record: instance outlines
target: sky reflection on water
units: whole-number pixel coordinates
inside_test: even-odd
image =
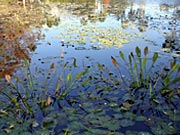
[[[146,2],[137,1],[134,3],[124,3],[124,9],[120,9],[121,2],[114,1],[110,1],[108,5],[104,5],[102,1],[99,0],[94,3],[86,3],[86,8],[84,3],[80,4],[72,3],[60,4],[62,3],[48,3],[52,9],[49,12],[55,16],[61,18],[58,26],[49,27],[46,25],[42,28],[42,32],[45,36],[45,38],[41,45],[39,45],[36,51],[36,55],[33,55],[34,60],[39,58],[43,58],[51,56],[57,57],[62,55],[65,51],[64,59],[75,57],[80,64],[85,56],[89,56],[99,62],[109,65],[110,60],[110,56],[119,56],[119,51],[121,50],[127,54],[134,50],[135,47],[138,46],[143,49],[147,45],[152,53],[156,51],[168,58],[170,56],[174,54],[179,51],[179,39],[180,34],[178,30],[180,27],[179,23],[180,23],[179,19],[177,17],[175,24],[171,23],[175,18],[175,13],[179,11],[178,7],[173,7],[169,5],[165,4],[159,4],[159,2],[151,3],[151,1]],[[79,40],[76,31],[82,28],[86,29],[89,27],[90,29],[102,27],[105,29],[111,28],[118,29],[122,30],[124,32],[128,32],[131,36],[127,38],[130,42],[118,47],[114,45],[107,47],[97,41],[98,42],[93,43],[89,40],[85,41],[84,45],[76,43],[70,41],[73,40]],[[167,47],[164,51],[170,51],[170,53],[162,52],[162,46],[165,41],[167,36],[171,38],[176,38],[177,45],[172,49],[171,47]],[[65,46],[62,46],[62,42],[66,42]],[[176,37],[171,37],[174,36],[173,33],[174,31]],[[76,30],[71,32],[71,29],[75,29]],[[133,37],[135,35],[139,35],[141,36]],[[93,48],[97,46],[100,48]],[[92,34],[88,35],[92,37]]]

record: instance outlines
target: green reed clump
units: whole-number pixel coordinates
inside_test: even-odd
[[[153,90],[155,94],[157,91],[164,95],[171,91],[177,93],[178,88],[177,84],[180,80],[179,74],[180,68],[180,66],[175,60],[169,64],[170,66],[171,67],[167,67],[166,63],[163,65],[158,65],[158,61],[159,55],[156,51],[151,57],[148,56],[149,52],[149,51],[148,47],[145,47],[142,54],[142,50],[138,47],[135,47],[135,52],[131,52],[128,56],[128,58],[127,59],[122,51],[118,52],[120,57],[124,63],[120,65],[115,58],[111,56],[111,58],[112,62],[117,69],[120,75],[121,79],[124,84],[126,88],[133,88],[137,90],[143,88],[145,88],[149,90],[150,96],[151,94],[152,96]],[[122,69],[122,65],[126,65],[126,69]],[[123,73],[127,73],[124,77]],[[165,90],[168,89],[168,91]]]
[[[88,68],[81,72],[77,73],[75,69],[78,68],[75,57],[72,62],[72,63],[68,62],[57,65],[53,63],[50,65],[48,70],[43,70],[36,68],[34,72],[30,67],[30,63],[26,60],[24,60],[24,67],[25,71],[20,74],[24,74],[19,77],[18,76],[12,76],[8,74],[5,77],[6,84],[0,91],[0,97],[3,97],[0,101],[1,105],[0,112],[0,119],[1,117],[0,125],[7,125],[1,133],[12,133],[25,132],[23,133],[30,132],[34,132],[34,128],[46,129],[45,132],[50,132],[54,129],[47,129],[50,127],[56,127],[57,122],[55,117],[57,117],[53,110],[56,105],[56,110],[61,109],[65,106],[71,105],[71,99],[69,99],[71,93],[76,90],[80,87],[84,87],[89,84],[90,79],[84,75],[88,73]],[[42,119],[40,122],[36,116],[41,115]],[[19,129],[23,126],[22,130]],[[0,129],[4,127],[0,127]]]
[[[81,119],[89,115],[99,121],[94,123],[95,124],[102,129],[107,128],[111,131],[119,128],[121,124],[124,128],[124,120],[119,126],[119,119],[115,120],[116,124],[113,128],[114,123],[111,123],[110,119],[114,119],[118,117],[122,118],[121,113],[128,113],[128,119],[130,112],[134,118],[134,116],[139,116],[139,112],[142,113],[144,121],[149,119],[148,115],[152,109],[151,115],[158,118],[157,113],[170,117],[168,120],[178,120],[176,114],[172,110],[172,108],[176,109],[176,105],[172,107],[169,103],[178,101],[179,88],[178,84],[180,80],[179,74],[180,70],[180,65],[174,60],[168,65],[158,65],[159,54],[156,52],[151,55],[149,52],[148,47],[145,47],[143,51],[136,46],[135,52],[131,52],[127,57],[123,52],[119,52],[120,63],[113,55],[111,58],[113,64],[117,70],[116,74],[112,69],[107,69],[106,65],[100,63],[96,64],[92,63],[85,66],[83,71],[79,72],[79,67],[74,57],[71,62],[51,63],[48,69],[38,68],[37,66],[34,71],[27,60],[24,61],[24,66],[25,72],[21,72],[21,77],[17,76],[11,76],[7,74],[5,77],[7,86],[0,90],[1,103],[0,114],[0,130],[0,134],[8,133],[11,134],[27,133],[34,134],[42,134],[40,133],[50,134],[55,133],[57,129],[67,126],[67,127],[58,132],[71,133],[79,129],[78,133],[84,130],[84,131],[93,129],[93,124],[93,119]],[[108,126],[104,123],[104,116],[108,118],[106,123],[109,121]],[[107,112],[111,112],[115,117],[109,116]],[[136,123],[131,121],[125,121],[130,123],[130,125]],[[149,112],[145,116],[143,112]],[[86,127],[82,124],[87,123]],[[143,108],[144,103],[146,108]],[[104,115],[97,115],[101,113]],[[177,130],[174,128],[173,132]]]

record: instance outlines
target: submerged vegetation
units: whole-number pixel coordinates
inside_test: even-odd
[[[154,22],[157,18],[150,17],[145,16],[143,9],[137,10],[137,14],[128,18],[125,14],[125,6],[129,7],[127,2],[120,12],[117,10],[119,5],[107,6],[107,3],[112,1],[104,1],[105,12],[93,13],[92,5],[88,5],[90,2],[83,0],[78,3],[86,1],[87,10],[92,9],[88,12],[82,5],[71,7],[73,1],[61,1],[64,3],[56,7],[62,7],[66,5],[65,9],[70,9],[74,15],[80,16],[80,19],[72,18],[63,22],[64,17],[53,16],[44,9],[51,9],[53,5],[35,5],[27,4],[25,8],[22,5],[21,1],[16,3],[11,1],[7,3],[0,2],[0,22],[0,134],[55,135],[119,135],[171,135],[180,133],[180,67],[178,51],[179,37],[178,33],[173,35],[174,30],[168,36],[162,48],[170,48],[178,54],[175,55],[167,54],[151,49],[158,44],[151,41],[144,35],[145,31],[156,29],[160,23]],[[139,37],[145,40],[144,44],[149,44],[142,47],[140,39],[135,46],[132,40],[138,40]],[[128,52],[123,50],[123,46],[127,45],[132,42],[129,47],[136,46]],[[110,15],[109,24],[104,23],[109,12]],[[45,56],[37,57],[40,50],[44,51]],[[57,47],[58,55],[54,55],[52,50]],[[112,19],[116,13],[117,23]],[[96,53],[100,52],[94,59],[92,53]],[[175,24],[170,24],[174,29],[178,22],[173,23]],[[112,51],[110,56],[105,50]],[[131,4],[132,13],[127,16],[133,15],[133,9]],[[131,19],[135,19],[135,24],[132,23]],[[88,54],[82,55],[83,50]],[[147,24],[147,20],[151,20],[151,23]],[[105,51],[105,54],[101,54],[101,50]],[[115,0],[111,3],[119,3]],[[102,57],[101,61],[96,57]],[[158,29],[158,33],[162,32]],[[9,3],[12,8],[9,8]],[[112,27],[111,23],[115,24]],[[64,4],[66,2],[71,4]]]
[[[120,52],[119,60],[115,59],[113,55],[111,58],[112,62],[118,72],[113,72],[100,63],[86,67],[79,73],[75,72],[78,67],[75,57],[71,62],[61,63],[59,65],[51,64],[47,72],[40,69],[35,69],[36,71],[31,71],[27,60],[24,61],[25,67],[24,75],[20,77],[5,75],[6,83],[7,84],[1,91],[1,109],[0,113],[1,119],[1,132],[16,134],[21,132],[38,134],[40,133],[51,134],[130,134],[150,134],[152,133],[158,135],[174,134],[179,130],[175,123],[179,121],[179,94],[180,90],[178,84],[180,80],[179,74],[180,70],[180,65],[173,60],[168,67],[164,66],[157,68],[158,53],[154,53],[152,57],[148,57],[148,46],[144,50],[144,56],[142,56],[141,51],[137,46],[135,53],[132,52],[127,56]],[[136,126],[137,123],[142,123],[146,125],[141,132],[131,131],[130,129]],[[125,69],[122,70],[123,65],[126,65],[127,74],[123,74]],[[124,61],[124,64],[120,65],[120,60]],[[58,76],[56,81],[53,76]],[[36,72],[34,76],[31,72]],[[123,130],[127,128],[128,130]]]

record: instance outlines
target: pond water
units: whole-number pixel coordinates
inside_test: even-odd
[[[169,58],[171,56],[178,57],[179,51],[179,25],[178,6],[174,6],[178,2],[168,5],[162,2],[160,5],[158,1],[151,3],[151,1],[143,2],[140,1],[132,2],[104,1],[97,1],[93,2],[73,3],[49,3],[51,9],[49,12],[60,20],[57,26],[53,26],[44,25],[41,31],[45,35],[45,39],[40,44],[42,45],[37,46],[36,54],[32,56],[32,61],[37,62],[37,59],[47,57],[58,57],[62,55],[65,59],[75,57],[80,65],[85,56],[89,56],[99,62],[109,65],[111,56],[118,56],[120,49],[128,55],[137,45],[141,48],[148,46],[151,52],[157,51],[165,57]],[[171,38],[175,40],[176,44],[172,46],[168,46],[165,42],[166,38]]]
[[[17,129],[17,132],[22,132],[58,134],[89,135],[87,134],[104,135],[159,135],[180,134],[180,106],[179,102],[180,90],[179,74],[180,54],[180,2],[177,0],[168,1],[164,0],[136,0],[122,1],[116,0],[70,1],[66,1],[52,2],[51,1],[43,2],[41,4],[46,22],[36,28],[32,28],[34,33],[38,32],[41,36],[37,40],[33,39],[34,48],[28,52],[28,58],[24,56],[20,56],[18,61],[23,61],[25,66],[21,67],[21,64],[16,63],[13,71],[6,71],[9,67],[8,63],[1,67],[1,77],[5,77],[6,81],[11,82],[9,76],[14,77],[13,84],[27,99],[27,103],[31,106],[35,116],[30,118],[23,114],[20,114],[27,120],[32,120],[31,129],[27,128],[21,130]],[[27,48],[32,44],[27,38],[21,38],[20,43],[28,43]],[[8,108],[4,102],[5,97],[1,96],[3,105],[0,109]],[[21,96],[15,96],[18,102],[21,102]],[[8,46],[8,58],[12,51]],[[25,105],[19,109],[29,107]],[[0,128],[6,129],[7,125]],[[2,58],[6,55],[2,52]],[[21,52],[26,52],[21,48]],[[12,123],[14,130],[16,127]],[[6,87],[2,84],[1,88]],[[5,90],[9,89],[10,84]],[[0,32],[4,30],[0,28]],[[6,60],[10,61],[6,56]],[[29,90],[25,91],[26,87]]]

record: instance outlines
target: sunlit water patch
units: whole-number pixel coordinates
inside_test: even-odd
[[[112,6],[110,3],[108,6],[99,1],[100,2],[95,4],[93,3],[79,4],[75,3],[67,4],[59,4],[58,5],[53,4],[53,6],[60,10],[54,10],[52,6],[51,14],[53,14],[60,18],[59,26],[48,27],[47,25],[42,28],[42,32],[46,37],[42,44],[36,51],[39,54],[34,57],[41,57],[48,56],[48,52],[50,52],[50,56],[62,56],[66,58],[72,57],[76,57],[78,61],[82,61],[85,56],[90,56],[98,61],[104,62],[109,65],[107,61],[111,55],[118,55],[119,50],[124,50],[128,55],[136,46],[143,47],[148,46],[152,52],[158,51],[164,55],[170,56],[171,55],[178,57],[179,53],[179,20],[174,15],[178,7],[174,7],[170,5],[159,5],[156,3],[148,4],[150,3],[126,3],[125,8],[120,9],[120,3],[112,1]],[[166,39],[173,40],[173,45],[166,43]],[[170,53],[164,53],[164,51],[168,52]],[[97,9],[101,11],[97,12]]]

